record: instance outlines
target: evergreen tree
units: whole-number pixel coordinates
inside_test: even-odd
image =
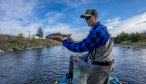
[[[43,38],[43,31],[41,27],[40,26],[37,30],[37,32],[36,36],[40,38],[38,39]]]

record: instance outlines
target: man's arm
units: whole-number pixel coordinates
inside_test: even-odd
[[[107,42],[110,37],[108,32],[106,28],[97,28],[97,29],[89,34],[87,38],[86,38],[82,41],[78,43],[76,43],[72,41],[65,39],[67,40],[63,40],[63,45],[70,50],[74,52],[83,52],[88,51],[93,48],[97,47],[96,44],[101,45],[102,45],[102,42],[106,40],[107,40]]]

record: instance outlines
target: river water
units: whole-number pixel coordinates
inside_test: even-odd
[[[55,46],[53,47],[46,48],[32,49],[26,49],[22,51],[14,52],[10,52],[0,53],[0,84],[54,84],[55,80],[59,80],[68,70],[69,56],[73,54],[75,54],[82,55],[83,53],[80,54],[71,52],[62,46]],[[120,46],[116,46],[118,47],[114,47],[113,51],[113,55],[115,60],[115,67],[112,73],[112,75],[120,80],[128,83],[129,84],[145,84],[146,82],[146,49],[139,49],[127,48]]]

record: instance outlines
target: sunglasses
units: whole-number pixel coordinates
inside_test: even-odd
[[[90,16],[86,16],[84,17],[86,21],[87,20],[88,20],[92,17]]]

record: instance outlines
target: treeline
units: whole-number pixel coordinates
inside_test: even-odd
[[[60,43],[56,41],[49,39],[44,39],[43,36],[43,31],[41,27],[39,29],[38,27],[36,34],[31,36],[30,38],[30,34],[27,39],[22,33],[20,33],[16,36],[1,34],[0,35],[0,49],[4,50],[7,49],[17,49],[30,48],[28,47],[33,48],[37,48],[49,46],[55,45],[59,45]]]
[[[121,32],[121,33],[116,36],[118,37],[112,37],[114,38],[114,42],[117,44],[119,44],[125,41],[126,42],[130,42],[128,43],[133,42],[138,42],[145,39],[145,38],[142,34],[137,32],[138,33],[132,33],[128,34],[130,33]]]

